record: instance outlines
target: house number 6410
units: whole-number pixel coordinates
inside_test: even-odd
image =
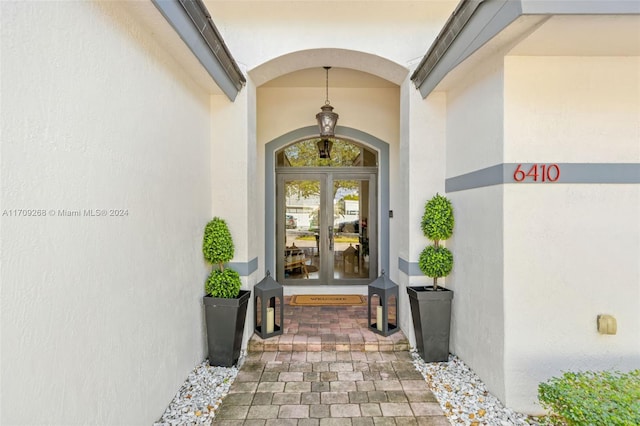
[[[533,164],[526,173],[522,168],[522,164],[518,164],[518,165],[514,172],[513,177],[516,182],[522,182],[528,179],[534,182],[556,182],[560,176],[560,167],[556,164]]]

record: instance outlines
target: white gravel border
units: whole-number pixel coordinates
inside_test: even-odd
[[[207,359],[193,370],[165,411],[160,420],[153,424],[156,426],[210,425],[223,398],[228,392],[238,373],[238,367],[218,367],[210,366]]]
[[[479,426],[506,426],[539,425],[536,419],[504,407],[500,401],[488,391],[484,384],[477,375],[456,356],[450,354],[448,362],[426,363],[413,348],[411,352],[416,369],[421,372],[446,415],[452,425]]]

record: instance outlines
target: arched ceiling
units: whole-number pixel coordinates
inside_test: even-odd
[[[247,72],[257,87],[264,85],[269,86],[293,86],[306,87],[325,86],[324,66],[331,66],[330,77],[330,85],[336,87],[390,87],[399,86],[407,77],[410,70],[394,62],[373,54],[343,49],[311,49],[290,53],[273,59]]]

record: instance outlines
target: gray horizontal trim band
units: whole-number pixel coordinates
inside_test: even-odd
[[[258,269],[258,259],[257,257],[247,262],[232,262],[228,263],[228,267],[229,267],[238,272],[240,276],[249,276]]]
[[[468,189],[496,185],[504,183],[503,174],[504,165],[497,165],[478,170],[462,175],[446,179],[445,184],[445,192],[449,193]]]
[[[583,15],[590,14],[636,14],[640,13],[640,2],[627,0],[602,0],[598,1],[592,0],[521,0],[522,6],[523,14],[579,14]]]
[[[541,165],[545,164],[548,168],[551,163],[504,163],[446,179],[444,188],[447,193],[508,183],[525,184],[640,184],[640,163],[554,163],[559,167],[560,175],[555,182],[546,181],[542,183],[541,176],[536,183],[530,176],[520,182],[515,181],[514,174],[519,164],[522,171],[526,174],[534,164],[538,164],[539,173],[541,173]],[[551,175],[555,178],[555,169]]]
[[[409,262],[405,259],[398,257],[398,264],[399,270],[409,276],[425,276],[420,269],[418,262]]]

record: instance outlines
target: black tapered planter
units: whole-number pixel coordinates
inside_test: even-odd
[[[218,366],[229,367],[235,365],[239,358],[241,347],[248,303],[252,291],[245,290],[241,290],[237,298],[232,299],[218,298],[212,297],[207,295],[203,298],[205,307],[205,315],[207,332],[209,365]]]
[[[416,344],[418,352],[425,362],[448,362],[451,313],[451,301],[453,297],[453,291],[441,288],[435,292],[432,286],[407,287],[416,339]]]

